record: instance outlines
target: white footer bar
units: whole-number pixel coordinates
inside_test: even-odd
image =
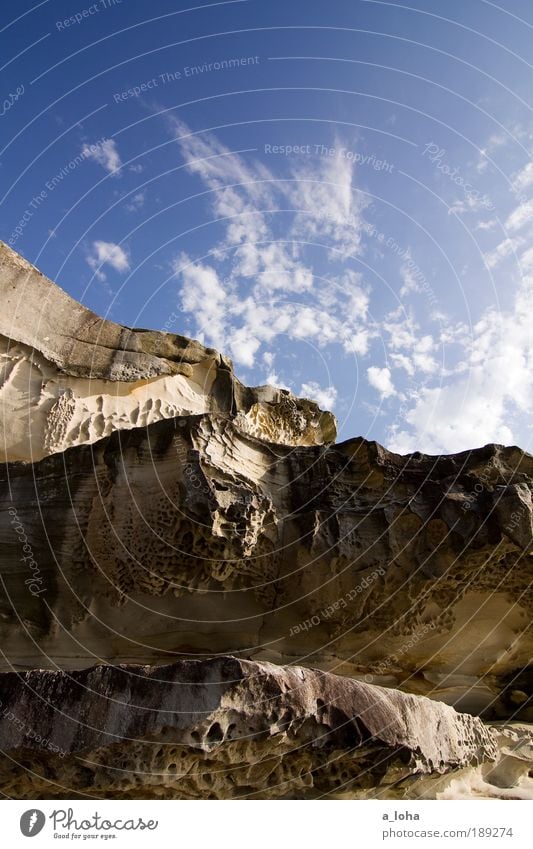
[[[125,847],[185,847],[194,849],[214,846],[218,849],[274,849],[317,847],[324,849],[371,847],[466,847],[485,846],[529,848],[533,846],[532,801],[427,801],[405,802],[359,801],[41,801],[34,803],[7,800],[2,803],[2,845],[9,847],[27,846],[44,847],[70,844]]]

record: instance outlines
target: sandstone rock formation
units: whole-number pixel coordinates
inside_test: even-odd
[[[497,795],[498,786],[519,798],[530,793],[532,690],[533,458],[516,447],[491,446],[450,456],[398,455],[360,437],[334,445],[334,418],[313,403],[268,387],[248,390],[234,376],[230,360],[196,342],[172,334],[128,329],[94,316],[5,246],[0,249],[0,285],[4,297],[0,423],[5,462],[0,477],[0,641],[0,747],[6,754],[1,781],[6,795],[51,795],[51,784],[83,794],[92,781],[97,795],[254,796],[270,775],[267,796],[443,795]],[[493,728],[459,715],[445,703],[496,724]],[[18,729],[13,717],[21,703],[31,723]],[[111,702],[129,732],[117,733]],[[118,756],[124,760],[121,776],[112,772]],[[133,708],[135,692],[143,704],[142,716]],[[278,699],[275,720],[266,702]],[[235,713],[235,740],[226,735]],[[158,715],[167,704],[168,726]],[[99,766],[85,772],[84,759]],[[218,722],[217,740],[207,739]]]
[[[96,667],[80,673],[37,672],[4,675],[2,685],[4,709],[14,718],[0,726],[0,747],[13,761],[0,770],[0,789],[5,795],[28,798],[64,798],[66,786],[74,795],[113,798],[242,798],[341,797],[356,791],[394,786],[412,776],[441,774],[453,768],[472,766],[497,757],[494,737],[478,718],[456,713],[452,708],[434,701],[299,667],[283,668],[225,657],[209,661],[183,661],[163,667]]]
[[[235,376],[230,361],[216,351],[184,337],[168,333],[127,328],[101,318],[71,298],[4,243],[0,242],[0,295],[3,307],[0,317],[0,460],[37,460],[75,445],[93,442],[117,430],[139,427],[180,414],[215,412],[231,417],[242,430],[279,443],[303,445],[334,441],[336,432],[335,417],[307,399],[297,399],[286,391],[267,386],[251,389],[242,385]]]
[[[356,439],[336,446],[296,448],[273,445],[242,433],[226,418],[212,415],[182,417],[111,435],[90,446],[80,446],[33,464],[8,463],[0,480],[4,597],[0,634],[10,664],[53,668],[57,656],[68,669],[105,661],[151,663],[175,657],[230,652],[281,663],[305,663],[421,693],[429,693],[469,709],[498,712],[501,692],[509,690],[507,679],[527,666],[531,657],[531,501],[526,498],[533,469],[533,459],[516,449],[493,446],[452,457],[394,456],[376,444]],[[21,558],[21,533],[22,529],[39,569],[40,584],[29,586],[34,572]]]

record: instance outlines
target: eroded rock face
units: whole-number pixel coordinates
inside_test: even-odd
[[[0,243],[0,295],[2,302],[0,321],[0,460],[36,460],[78,444],[91,443],[117,430],[139,427],[180,414],[216,412],[232,418],[239,429],[265,439],[289,445],[308,445],[334,441],[336,432],[335,417],[307,399],[298,399],[286,391],[267,386],[251,389],[242,385],[235,376],[229,359],[191,339],[164,332],[130,329],[101,318],[71,298],[4,243]]]
[[[229,359],[182,336],[127,328],[101,319],[77,303],[16,254],[0,244],[0,286],[4,309],[0,317],[0,443],[5,461],[0,478],[0,751],[0,788],[14,798],[130,797],[183,798],[414,798],[530,798],[531,732],[533,717],[532,614],[533,458],[515,447],[492,446],[451,456],[397,455],[359,437],[334,446],[335,418],[312,403],[271,387],[245,388],[234,376]],[[490,721],[507,720],[489,727],[479,719],[454,712],[445,702]]]
[[[497,750],[496,757],[477,764],[472,764],[440,774],[436,772],[425,774],[414,774],[396,785],[353,790],[349,798],[366,798],[455,800],[478,799],[513,800],[533,800],[533,727],[529,724],[502,722],[489,727],[489,731],[496,744]]]
[[[332,447],[285,448],[247,436],[224,417],[182,417],[111,435],[92,446],[76,447],[35,464],[8,464],[4,478],[0,538],[4,550],[3,573],[6,590],[0,631],[7,661],[21,667],[52,667],[57,657],[70,669],[92,664],[95,659],[151,663],[190,653],[230,652],[281,663],[309,663],[389,686],[430,694],[474,710],[498,714],[503,678],[528,665],[532,647],[529,625],[532,612],[531,569],[531,507],[525,495],[531,484],[533,459],[517,449],[493,446],[449,457],[398,456],[360,438]],[[42,582],[29,591],[32,572],[21,552],[22,528]]]
[[[86,795],[102,798],[292,798],[341,797],[363,789],[392,786],[410,776],[441,775],[449,770],[492,761],[498,756],[494,737],[481,721],[436,702],[309,669],[280,667],[227,657],[203,661],[183,661],[163,667],[98,667],[73,674],[38,671],[0,676],[4,715],[12,717],[0,724],[0,747],[11,759],[0,771],[1,792],[15,798],[59,798]]]

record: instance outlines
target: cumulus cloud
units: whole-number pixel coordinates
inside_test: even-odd
[[[265,379],[265,384],[278,388],[285,389],[292,392],[291,386],[282,379],[278,373],[274,372],[269,372]]]
[[[96,162],[108,172],[114,176],[118,176],[122,165],[122,161],[115,141],[111,139],[107,139],[92,145],[83,144],[82,153],[83,156]]]
[[[405,425],[394,426],[391,433],[390,447],[399,452],[423,450],[429,453],[458,451],[492,442],[512,443],[515,437],[509,424],[515,411],[530,417],[533,412],[533,343],[530,315],[533,292],[533,278],[525,278],[519,289],[512,309],[500,312],[490,308],[473,327],[470,340],[466,343],[466,363],[460,363],[452,378],[439,387],[423,387],[412,394],[410,407],[404,417]]]
[[[231,151],[211,133],[193,133],[184,122],[172,117],[171,126],[189,171],[198,176],[207,187],[212,190],[211,201],[216,217],[224,223],[226,234],[215,250],[215,256],[222,261],[231,256],[233,278],[257,278],[258,288],[268,292],[278,289],[297,292],[309,290],[312,284],[312,273],[301,260],[300,256],[272,231],[267,215],[277,208],[274,176],[262,163],[254,161],[248,162],[239,154]]]
[[[97,278],[102,281],[106,280],[106,276],[102,269],[103,265],[108,265],[116,271],[120,273],[126,273],[130,268],[130,260],[127,250],[115,243],[104,241],[94,241],[91,250],[87,256],[87,262]]]
[[[261,341],[254,335],[248,327],[244,326],[233,331],[227,341],[233,359],[239,364],[248,367],[253,367],[255,360],[255,356],[261,345]]]
[[[319,350],[335,346],[349,368],[354,357],[368,357],[379,338],[387,365],[365,364],[368,387],[385,399],[397,398],[403,406],[390,431],[390,445],[398,451],[421,449],[433,453],[462,449],[486,441],[511,441],[510,410],[527,414],[531,407],[531,364],[528,298],[524,292],[509,313],[487,310],[472,328],[446,317],[438,334],[426,320],[415,321],[414,304],[376,315],[376,299],[354,260],[365,252],[365,203],[356,190],[354,164],[331,157],[285,160],[289,179],[278,180],[270,170],[245,151],[232,151],[210,132],[193,132],[182,122],[172,118],[171,128],[188,171],[202,182],[213,218],[218,221],[218,238],[208,263],[182,254],[174,264],[183,309],[201,340],[229,353],[237,365],[247,368],[259,366],[268,383],[288,386],[272,352],[284,337]],[[515,254],[520,258],[523,276],[533,272],[533,251],[525,224],[533,209],[522,197],[506,218],[508,233],[504,239],[491,233],[498,225],[496,219],[482,220],[478,227],[487,243],[486,264],[491,271]],[[401,296],[428,292],[428,282],[406,249],[396,252]],[[338,399],[335,386],[322,387],[303,372],[300,393],[316,400],[323,407],[332,408]],[[311,259],[318,249],[328,261],[326,276],[315,276]],[[515,185],[529,186],[528,169],[515,176]]]
[[[367,354],[369,350],[371,335],[370,331],[366,330],[359,330],[352,333],[354,334],[349,333],[344,340],[343,347],[346,353],[351,353],[363,356]]]
[[[498,223],[497,219],[494,218],[478,222],[475,228],[476,230],[487,231],[491,230],[497,227]]]
[[[422,389],[414,406],[404,418],[412,430],[401,429],[393,434],[389,444],[392,450],[402,453],[418,450],[434,454],[462,451],[467,446],[475,447],[491,442],[510,443],[513,439],[512,430],[503,422],[504,400],[501,391],[497,391],[482,369],[470,371],[468,378],[442,387]]]
[[[532,273],[533,271],[533,247],[522,253],[519,259],[520,265],[523,272]]]
[[[227,293],[219,278],[215,269],[207,264],[193,263],[185,253],[174,261],[174,272],[181,276],[182,283],[181,290],[181,304],[184,311],[193,314],[195,318],[199,337],[202,341],[207,338],[211,343],[221,348],[224,347],[225,327],[225,320],[227,305]]]
[[[387,367],[381,368],[374,366],[372,366],[367,369],[367,376],[369,384],[378,391],[383,399],[390,397],[396,394],[396,391],[392,382],[391,370]]]
[[[310,381],[301,385],[299,395],[308,399],[316,401],[320,408],[328,411],[333,410],[337,399],[337,390],[334,386],[322,387],[315,381]]]

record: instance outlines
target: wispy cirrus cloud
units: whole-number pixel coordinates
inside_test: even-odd
[[[351,354],[367,352],[372,330],[368,326],[369,287],[363,284],[358,273],[349,267],[337,275],[317,280],[306,257],[307,243],[318,243],[336,252],[339,263],[361,252],[359,220],[363,206],[353,189],[353,165],[348,162],[333,163],[327,158],[312,164],[293,166],[291,179],[277,180],[266,166],[229,149],[210,133],[194,133],[182,122],[172,118],[171,127],[189,171],[198,177],[211,192],[209,202],[224,231],[212,250],[212,261],[195,263],[180,256],[172,268],[180,280],[182,309],[194,320],[196,334],[209,343],[227,350],[238,364],[250,368],[255,365],[260,354],[280,336],[305,341],[319,348],[334,344]],[[307,383],[322,399],[334,404],[336,392]],[[190,292],[195,285],[199,294],[193,297]]]
[[[352,162],[339,156],[323,157],[316,163],[298,164],[293,171],[294,183],[285,184],[284,193],[297,210],[291,232],[294,236],[324,242],[337,259],[360,254],[362,249],[363,230],[362,225],[364,209],[368,206],[368,202],[354,185],[354,167]]]
[[[527,165],[514,175],[512,179],[512,187],[515,192],[520,193],[533,186],[533,162],[528,162]]]

